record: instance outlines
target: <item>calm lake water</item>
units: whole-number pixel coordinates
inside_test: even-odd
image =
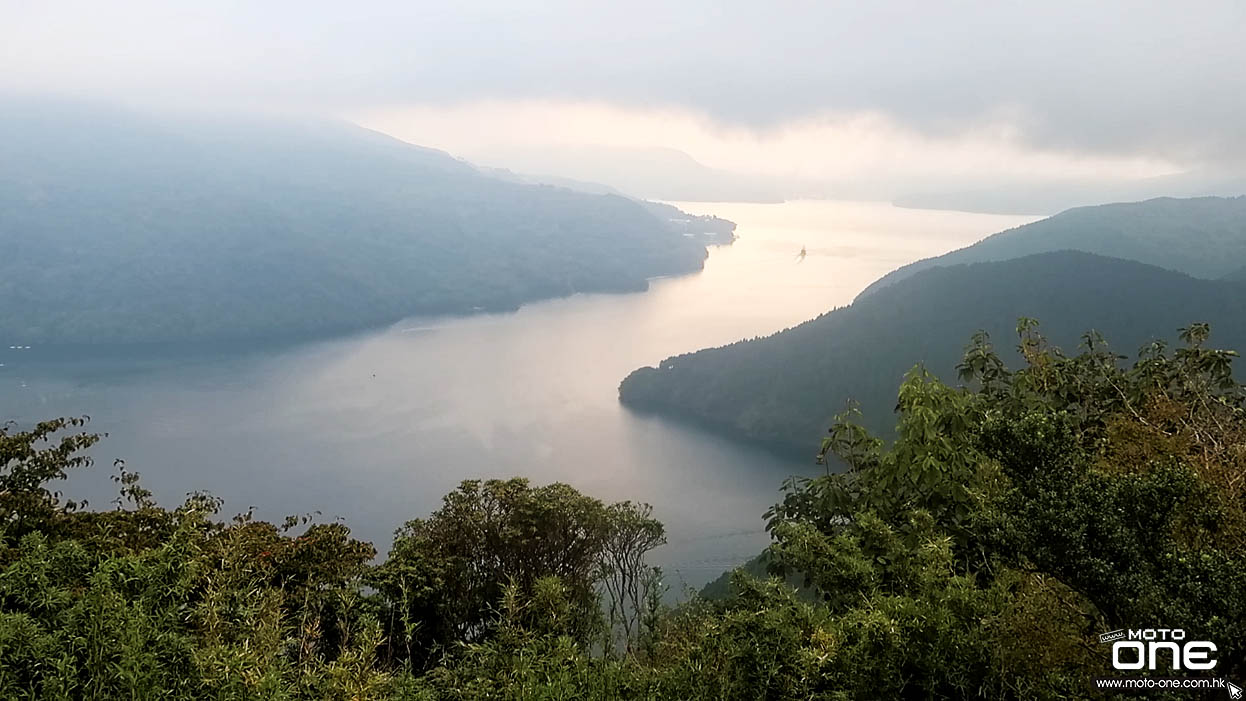
[[[108,479],[113,458],[124,458],[163,502],[172,504],[194,489],[225,497],[227,514],[255,507],[263,518],[318,510],[324,519],[343,519],[384,553],[393,530],[406,519],[428,515],[461,479],[523,475],[540,484],[561,480],[602,499],[647,501],[667,527],[669,543],[656,554],[674,588],[700,585],[754,555],[767,543],[761,514],[776,501],[784,477],[813,472],[813,462],[785,459],[665,420],[632,413],[617,403],[617,383],[633,369],[679,353],[772,333],[847,303],[872,280],[907,262],[965,245],[1033,218],[900,209],[879,203],[804,201],[777,205],[675,203],[688,212],[717,214],[739,223],[737,243],[712,250],[703,273],[654,281],[648,292],[626,295],[583,295],[530,305],[514,313],[454,318],[409,319],[386,330],[287,349],[239,352],[228,357],[102,363],[89,358],[71,365],[40,363],[39,348],[15,351],[0,343],[0,420],[90,414],[93,429],[111,434],[94,452],[96,467],[71,479],[66,492],[104,508],[116,493]]]

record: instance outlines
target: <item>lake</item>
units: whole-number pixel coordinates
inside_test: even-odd
[[[667,356],[772,333],[848,303],[866,284],[906,262],[965,246],[986,235],[1036,218],[894,208],[884,203],[801,201],[783,204],[673,203],[689,212],[722,216],[740,224],[736,243],[712,249],[702,273],[653,281],[648,292],[623,295],[591,294],[532,304],[513,313],[409,319],[384,330],[294,347],[158,360],[85,358],[45,363],[37,348],[0,351],[0,420],[90,414],[92,430],[111,434],[94,450],[97,466],[71,479],[66,494],[89,497],[92,507],[105,508],[116,493],[108,478],[113,458],[124,458],[164,503],[173,505],[191,490],[206,490],[226,499],[227,515],[253,507],[264,518],[318,510],[324,519],[341,519],[384,552],[394,529],[407,519],[428,515],[463,478],[526,476],[536,483],[563,481],[601,499],[647,501],[666,525],[669,543],[655,555],[674,590],[701,585],[757,553],[767,543],[762,517],[787,475],[816,473],[811,460],[792,460],[659,418],[631,413],[617,402],[617,383],[636,367],[655,364]]]

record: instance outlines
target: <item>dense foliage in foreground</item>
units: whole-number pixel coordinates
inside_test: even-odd
[[[1009,371],[982,334],[974,337],[959,368],[966,387],[952,388],[916,368],[899,389],[897,440],[886,446],[846,416],[831,428],[831,446],[848,470],[787,484],[782,502],[768,515],[773,542],[766,557],[777,573],[804,579],[803,588],[737,574],[726,598],[661,609],[658,574],[643,558],[664,536],[646,508],[627,503],[606,505],[562,485],[534,487],[521,480],[464,483],[433,516],[405,524],[382,564],[340,524],[266,523],[243,516],[223,524],[212,517],[219,503],[198,494],[176,509],[160,508],[122,465],[117,510],[86,512],[49,491],[49,482],[87,463],[81,452],[97,440],[72,419],[0,433],[0,696],[5,698],[416,699],[1059,698],[1096,696],[1089,679],[1112,673],[1097,633],[1121,627],[1178,627],[1218,645],[1216,676],[1241,680],[1246,669],[1246,394],[1231,374],[1232,352],[1209,348],[1204,324],[1183,329],[1181,349],[1150,346],[1128,367],[1093,334],[1076,357],[1051,348],[1027,319],[1018,328],[1024,368]]]

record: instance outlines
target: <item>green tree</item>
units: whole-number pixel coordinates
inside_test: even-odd
[[[72,501],[62,502],[61,493],[49,487],[49,483],[66,479],[69,470],[91,466],[91,458],[82,452],[100,440],[101,436],[83,431],[57,436],[67,430],[80,429],[86,425],[88,418],[62,418],[40,422],[27,431],[15,431],[13,423],[0,425],[0,537],[13,542],[30,531],[52,526],[53,515],[74,510],[80,505]]]
[[[888,695],[1036,697],[1090,694],[1089,677],[1110,673],[1105,650],[1093,647],[1094,631],[1123,627],[1179,627],[1218,642],[1220,671],[1239,676],[1243,672],[1242,625],[1246,625],[1242,485],[1246,394],[1231,373],[1235,352],[1206,348],[1209,328],[1198,323],[1180,331],[1185,346],[1171,353],[1162,345],[1147,346],[1131,366],[1123,366],[1098,334],[1086,334],[1081,354],[1069,357],[1045,341],[1033,319],[1021,319],[1017,328],[1022,369],[1011,371],[995,354],[985,333],[974,337],[959,368],[966,387],[950,388],[916,368],[899,389],[897,439],[888,447],[855,424],[843,421],[832,428],[832,448],[849,468],[845,473],[789,482],[784,500],[769,513],[774,542],[767,555],[777,573],[802,573],[806,585],[826,603],[853,659],[870,661],[832,685],[860,699]]]
[[[454,642],[476,643],[496,633],[496,612],[508,587],[515,587],[521,597],[530,597],[539,579],[556,577],[566,598],[565,634],[582,646],[594,641],[605,631],[598,599],[605,581],[611,608],[634,636],[634,617],[621,614],[643,610],[640,598],[651,571],[644,563],[643,555],[663,542],[662,526],[651,518],[648,507],[625,503],[608,506],[561,483],[532,488],[526,479],[468,481],[444,498],[443,507],[428,518],[410,521],[398,531],[389,558],[376,569],[369,581],[385,597],[391,657],[412,660],[419,666]]]

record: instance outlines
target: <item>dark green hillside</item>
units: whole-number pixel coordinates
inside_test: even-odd
[[[864,296],[930,267],[966,263],[1006,260],[1036,253],[1064,250],[1075,250],[1138,261],[1202,278],[1216,279],[1241,268],[1246,261],[1246,197],[1203,197],[1190,199],[1159,198],[1140,202],[1109,204],[1071,209],[1046,219],[995,234],[969,247],[906,265],[881,278],[861,292]]]
[[[703,240],[691,238],[638,202],[616,195],[595,195],[492,178],[441,152],[412,146],[350,125],[152,118],[81,105],[11,101],[0,108],[0,342],[23,344],[125,343],[314,335],[390,322],[409,314],[512,309],[528,301],[580,292],[643,290],[649,277],[699,270],[706,253]]]
[[[862,297],[853,304],[767,338],[751,340],[666,359],[656,368],[640,368],[624,380],[620,388],[620,399],[630,407],[672,415],[746,438],[810,453],[832,418],[850,398],[860,401],[873,429],[888,431],[893,420],[894,386],[915,363],[923,362],[939,376],[951,381],[966,340],[978,329],[986,329],[1002,352],[1015,346],[1015,329],[1018,317],[1040,318],[1051,341],[1073,352],[1083,331],[1094,328],[1112,340],[1116,351],[1132,356],[1139,346],[1157,337],[1170,337],[1174,330],[1194,319],[1213,323],[1219,342],[1241,348],[1246,340],[1246,285],[1198,279],[1139,263],[1064,250],[1002,262],[933,268]]]

